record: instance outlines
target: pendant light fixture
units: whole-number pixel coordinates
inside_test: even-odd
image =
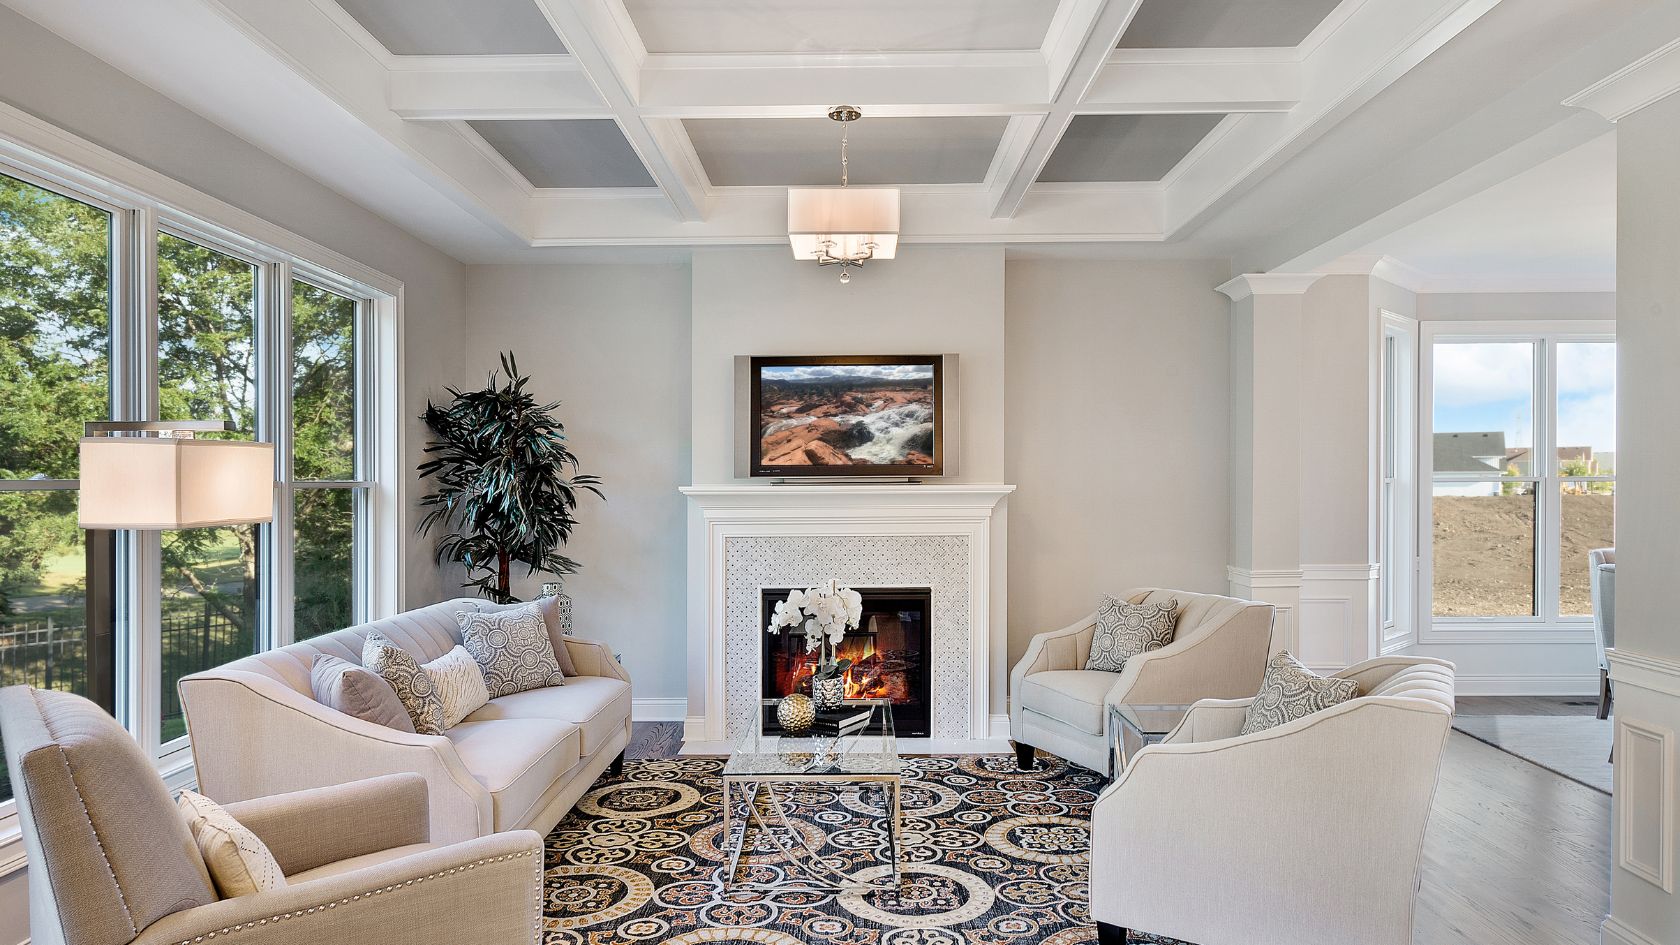
[[[856,106],[843,105],[830,108],[827,117],[842,124],[841,157],[841,181],[839,187],[791,187],[788,191],[788,235],[795,259],[817,262],[819,266],[840,265],[842,284],[850,282],[850,269],[872,259],[883,260],[895,257],[898,236],[900,193],[897,188],[849,187],[849,124],[862,116]]]

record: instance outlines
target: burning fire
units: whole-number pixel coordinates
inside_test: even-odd
[[[910,663],[902,652],[877,653],[874,635],[857,634],[848,636],[840,645],[836,654],[836,659],[849,659],[853,661],[845,676],[845,698],[886,698],[896,702],[907,702],[911,697],[908,672]],[[815,654],[801,652],[792,657],[778,681],[783,693],[809,691],[809,678],[816,668],[817,658]]]

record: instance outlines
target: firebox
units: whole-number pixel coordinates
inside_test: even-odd
[[[846,675],[846,698],[885,698],[892,704],[894,732],[901,737],[925,737],[931,733],[931,590],[927,588],[856,588],[862,597],[862,615],[859,628],[848,632],[837,651],[837,658],[853,661]],[[771,635],[767,629],[761,630],[764,697],[776,698],[796,692],[810,693],[810,677],[816,665],[817,654],[806,652],[803,634],[786,630]],[[791,589],[764,589],[761,593],[761,628],[768,627],[776,603],[785,600]]]

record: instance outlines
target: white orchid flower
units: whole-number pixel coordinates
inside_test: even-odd
[[[862,612],[862,599],[860,593],[850,588],[841,589],[839,596],[844,605],[846,622],[847,627],[856,627],[860,625]]]

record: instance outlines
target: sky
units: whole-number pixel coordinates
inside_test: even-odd
[[[1434,347],[1435,432],[1504,431],[1507,446],[1530,446],[1533,439],[1532,391],[1534,346],[1528,343],[1439,343]],[[1595,452],[1615,451],[1615,347],[1613,343],[1564,343],[1557,345],[1558,446],[1591,446]]]
[[[843,365],[830,365],[761,367],[761,376],[767,380],[806,380],[837,377],[863,377],[902,380],[913,379],[928,379],[932,377],[932,366],[927,364],[869,365]]]

